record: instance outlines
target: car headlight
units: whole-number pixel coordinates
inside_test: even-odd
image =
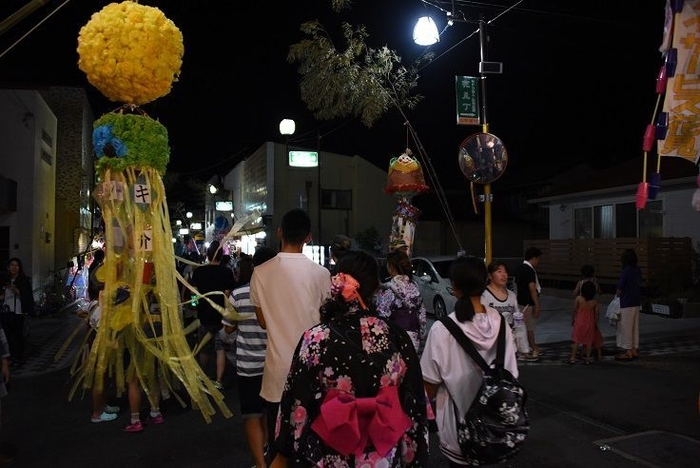
[[[453,289],[451,286],[449,286],[446,288],[450,295],[454,296]]]

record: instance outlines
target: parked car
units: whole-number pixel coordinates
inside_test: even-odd
[[[424,305],[428,314],[432,314],[438,319],[451,313],[457,300],[453,293],[449,276],[450,265],[455,258],[454,256],[438,256],[434,257],[413,257],[411,261],[413,268],[413,280],[417,284],[422,296]]]

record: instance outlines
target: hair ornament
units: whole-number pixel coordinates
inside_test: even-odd
[[[350,302],[354,300],[357,300],[363,309],[368,309],[367,308],[358,292],[359,284],[355,278],[348,274],[340,273],[331,278],[331,294],[334,296],[342,295],[345,302]]]

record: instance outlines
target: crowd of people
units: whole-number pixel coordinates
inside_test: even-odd
[[[194,309],[193,319],[199,321],[191,345],[200,365],[220,391],[235,378],[246,440],[255,467],[316,466],[426,466],[430,426],[437,429],[441,451],[453,467],[471,464],[460,451],[454,421],[468,409],[481,383],[482,370],[464,353],[444,324],[438,321],[427,331],[426,309],[412,275],[411,259],[405,249],[394,249],[386,256],[387,277],[382,280],[376,258],[352,247],[349,237],[335,236],[329,265],[321,266],[303,254],[303,247],[312,240],[311,221],[305,210],[292,209],[283,216],[277,234],[280,248],[259,247],[253,255],[236,256],[235,267],[217,240],[209,245],[205,258],[182,257],[181,298],[184,309]],[[537,273],[541,251],[533,246],[525,251],[523,261],[514,272],[516,291],[509,290],[507,264],[497,260],[488,265],[476,257],[455,257],[450,270],[450,279],[457,302],[448,317],[467,335],[487,362],[493,361],[500,321],[507,322],[505,368],[517,379],[519,361],[534,361],[544,353],[536,341],[537,322],[542,312],[540,302],[541,287]],[[7,263],[7,277],[1,295],[0,355],[2,359],[0,399],[9,376],[10,362],[23,359],[22,318],[33,308],[32,289],[18,258]],[[598,328],[600,288],[591,265],[584,265],[573,293],[571,365],[580,357],[586,365],[601,357],[602,336]],[[622,309],[616,344],[624,351],[615,358],[626,361],[638,357],[641,274],[634,250],[622,253],[622,270],[616,290]],[[166,421],[158,406],[160,395],[157,379],[149,390],[150,411],[142,425],[141,389],[133,375],[128,382],[129,419],[124,432],[142,432],[145,423],[160,424]],[[84,287],[91,306],[83,315],[93,329],[99,327],[100,267],[104,257],[97,252],[88,269]],[[93,423],[114,421],[121,409],[108,403],[108,383],[93,392]],[[238,320],[222,317],[227,302],[237,311]]]

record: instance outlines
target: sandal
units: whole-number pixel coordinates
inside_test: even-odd
[[[117,414],[112,413],[108,413],[104,411],[99,415],[101,416],[97,417],[92,417],[90,422],[97,423],[111,421],[115,420],[117,418]]]
[[[564,358],[563,363],[570,365],[574,365],[576,362],[576,360],[574,359],[565,359]]]
[[[622,353],[624,354],[617,355],[615,356],[615,360],[622,361],[630,361],[634,359],[634,356],[630,355],[626,353]]]

